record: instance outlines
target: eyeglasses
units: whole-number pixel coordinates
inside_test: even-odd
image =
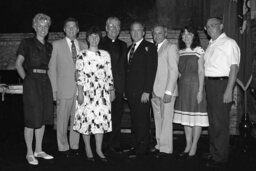
[[[210,28],[217,28],[215,27],[221,24],[219,23],[212,23],[210,24],[205,26],[204,29],[207,30]]]

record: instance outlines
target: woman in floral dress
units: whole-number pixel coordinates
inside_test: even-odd
[[[101,161],[107,162],[107,160],[102,151],[103,134],[112,131],[111,112],[111,101],[113,101],[115,97],[115,93],[113,87],[113,81],[110,56],[108,52],[103,50],[99,50],[98,47],[101,35],[101,31],[96,27],[91,27],[87,33],[87,39],[89,46],[89,50],[84,50],[80,52],[77,59],[76,66],[78,77],[77,81],[78,87],[78,94],[76,110],[73,129],[83,134],[85,144],[87,159],[90,161],[94,161],[93,155],[90,144],[90,135],[93,134],[95,135],[96,148],[96,152]]]

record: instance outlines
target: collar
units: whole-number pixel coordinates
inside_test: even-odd
[[[70,38],[66,37],[67,42],[71,44],[71,40],[72,41]],[[77,39],[74,39],[74,43],[78,42],[77,41]]]
[[[143,37],[142,39],[136,42],[132,42],[136,44],[135,48],[139,46],[143,40]]]
[[[223,38],[227,36],[225,35],[227,34],[223,33],[216,39],[214,40],[211,39],[209,42],[210,44],[215,42],[218,41],[218,40]]]
[[[163,45],[166,40],[165,38],[161,43],[157,44],[157,50],[159,50],[162,45]]]

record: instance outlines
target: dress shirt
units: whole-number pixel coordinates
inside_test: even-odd
[[[161,43],[157,44],[157,51],[159,51],[159,50],[164,42],[165,42],[166,39],[164,39]]]
[[[205,76],[208,77],[218,77],[229,76],[230,69],[231,65],[235,65],[239,66],[240,58],[240,50],[237,44],[234,40],[230,38],[224,33],[223,33],[215,40],[211,39],[207,48],[205,52],[204,58],[205,62]]]
[[[78,40],[76,39],[74,39],[74,43],[76,48],[77,54],[80,52]],[[67,42],[71,53],[72,53],[72,50],[71,45],[72,47],[71,38],[70,40],[67,36],[66,38]]]

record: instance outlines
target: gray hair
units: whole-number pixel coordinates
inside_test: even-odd
[[[120,28],[121,26],[121,20],[120,22],[119,18],[115,17],[108,17],[106,21],[106,25],[108,25],[111,20],[116,20],[119,24]]]

